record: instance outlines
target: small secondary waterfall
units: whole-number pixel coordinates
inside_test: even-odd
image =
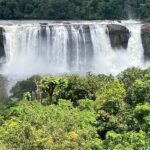
[[[95,56],[94,57],[94,64],[95,62],[94,68],[95,66],[94,71],[96,71],[98,73],[110,73],[114,74],[118,73],[126,68],[135,66],[144,67],[145,63],[143,54],[144,52],[141,39],[141,24],[123,24],[129,29],[131,36],[129,39],[128,45],[127,49],[120,48],[114,49],[111,46],[109,37],[106,33],[107,27],[106,25],[100,25],[102,26],[96,25],[92,25],[91,28],[91,32],[92,40],[94,47]]]
[[[5,23],[0,22],[0,26],[5,30],[4,35],[6,40],[5,44],[5,48],[6,58],[5,62],[0,69],[0,73],[7,75],[20,76],[30,76],[36,74],[54,74],[70,72],[75,72],[84,73],[90,71],[96,73],[111,73],[116,74],[128,67],[135,66],[139,66],[143,67],[144,63],[143,56],[144,52],[141,39],[141,23],[137,22],[123,21],[122,23],[116,22],[105,21],[73,22],[49,22],[45,24],[40,24],[40,22],[22,22],[20,23],[16,21],[11,24]],[[119,24],[124,26],[129,30],[131,35],[129,39],[128,45],[126,49],[121,48],[113,49],[111,45],[109,36],[107,33],[107,24],[112,24]]]
[[[114,59],[113,61],[115,55],[114,55],[115,53],[113,49],[112,50],[110,42],[109,37],[106,33],[107,27],[104,23],[104,25],[100,25],[94,24],[95,25],[91,25],[91,33],[92,41],[94,48],[94,72],[95,70],[98,74],[99,72],[102,73],[107,73],[109,72],[114,73],[113,70],[113,63]]]

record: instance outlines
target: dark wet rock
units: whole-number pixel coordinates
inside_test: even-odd
[[[3,28],[1,26],[0,29],[0,58],[2,57],[6,57],[5,56],[4,46],[5,38],[3,33],[5,32]]]
[[[46,26],[41,26],[40,34],[42,38],[46,38],[47,35]]]
[[[47,23],[40,23],[41,26],[47,26],[49,24]]]
[[[108,29],[107,34],[109,34],[111,44],[112,48],[122,48],[126,49],[128,45],[128,42],[130,37],[130,33],[129,31],[125,26],[113,24],[109,24],[108,26],[107,24]]]
[[[141,33],[142,42],[144,50],[144,53],[145,59],[150,59],[150,24],[146,24],[142,26]]]

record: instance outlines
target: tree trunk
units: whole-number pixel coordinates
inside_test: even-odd
[[[49,99],[48,103],[51,104],[52,104],[52,96],[53,96],[50,92],[49,94]]]

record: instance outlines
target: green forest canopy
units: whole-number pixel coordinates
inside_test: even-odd
[[[0,0],[0,19],[45,19],[62,20],[66,20],[73,19],[71,20],[80,19],[87,19],[92,20],[97,19],[95,20],[106,19],[131,19],[129,18],[136,19],[150,19],[150,0]]]
[[[12,93],[11,100],[17,97],[18,101],[5,104],[5,107],[0,109],[0,149],[5,150],[71,150],[146,150],[150,150],[150,68],[142,70],[142,69],[133,67],[125,70],[117,76],[98,74],[100,75],[95,75],[88,73],[87,76],[72,75],[52,76],[44,77],[34,76],[26,80],[18,82],[12,89]],[[5,78],[1,77],[1,81],[5,80]],[[41,92],[41,98],[37,93]],[[0,99],[7,97],[0,97]],[[3,95],[3,89],[1,94]]]

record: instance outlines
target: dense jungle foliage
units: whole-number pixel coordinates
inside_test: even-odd
[[[0,19],[42,19],[63,20],[67,20],[69,19],[74,20],[76,19],[80,20],[87,19],[92,20],[97,19],[95,20],[106,19],[138,19],[150,19],[150,0],[0,0]]]
[[[139,68],[128,68],[115,77],[111,75],[104,75],[102,74],[96,75],[89,73],[85,76],[73,75],[51,76],[44,77],[34,76],[26,80],[18,82],[11,90],[12,94],[8,99],[4,86],[0,86],[0,101],[3,106],[0,110],[0,149],[3,150],[149,150],[150,148],[150,68],[143,70]],[[1,83],[5,83],[6,79],[4,77],[0,76]],[[8,101],[4,105],[4,99]]]

